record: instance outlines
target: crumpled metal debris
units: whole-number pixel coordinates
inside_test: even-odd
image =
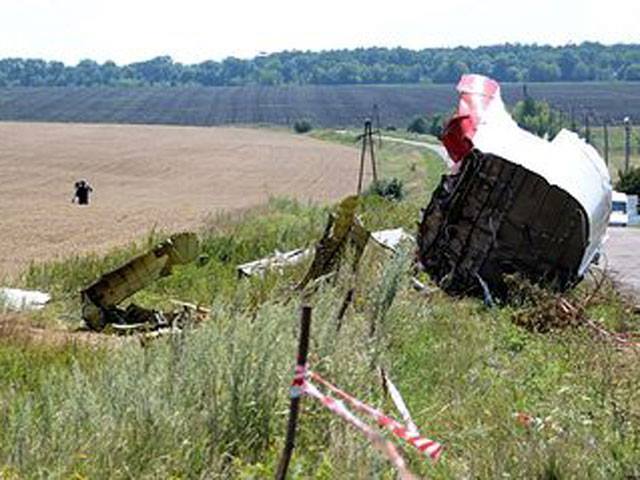
[[[247,277],[257,275],[262,276],[267,270],[278,270],[288,266],[296,265],[307,259],[314,254],[315,250],[312,248],[304,249],[300,248],[285,252],[276,251],[273,255],[257,260],[236,266],[239,277]],[[406,232],[403,228],[396,228],[371,232],[369,237],[379,245],[395,253],[400,244],[406,241],[415,243],[415,237]],[[360,237],[360,242],[363,242],[365,235],[356,224],[357,233]]]
[[[457,113],[445,129],[443,142],[454,163],[451,174],[444,177],[423,214],[418,233],[418,254],[425,271],[448,293],[486,295],[487,289],[498,296],[506,296],[508,292],[503,276],[518,273],[530,280],[562,290],[577,284],[599,252],[604,239],[611,206],[611,185],[606,165],[595,149],[571,132],[562,131],[550,142],[520,129],[505,109],[497,82],[478,75],[464,75],[458,86],[460,101]]]
[[[335,214],[331,214],[323,236],[315,247],[315,253],[313,261],[307,273],[295,289],[303,290],[309,283],[329,274],[338,267],[343,252],[350,244],[353,248],[352,270],[356,270],[370,236],[370,234],[362,225],[356,214],[359,203],[359,196],[350,196],[341,201]]]
[[[192,262],[197,258],[200,246],[196,233],[185,232],[174,235],[147,252],[136,257],[120,267],[105,274],[92,284],[81,291],[83,319],[91,329],[100,330],[111,324],[126,330],[131,326],[146,325],[151,328],[162,328],[182,322],[185,317],[182,310],[175,312],[161,312],[144,308],[131,304],[125,309],[118,307],[120,303],[159,278],[170,275],[174,266]]]
[[[0,288],[0,306],[14,311],[33,310],[39,310],[44,308],[47,303],[51,301],[51,295],[45,292],[30,290],[26,290],[15,288]]]
[[[415,242],[415,237],[406,232],[403,228],[398,228],[394,229],[390,229],[377,231],[371,233],[371,238],[380,245],[394,252],[396,252],[401,243],[406,242]]]
[[[299,248],[285,252],[276,251],[273,255],[254,261],[243,264],[237,266],[237,270],[240,277],[258,275],[262,276],[267,270],[280,269],[286,266],[290,266],[295,265],[303,261],[313,254],[313,248],[303,249]]]

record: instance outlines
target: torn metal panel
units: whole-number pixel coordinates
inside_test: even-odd
[[[359,203],[359,196],[350,196],[341,201],[337,208],[337,212],[331,215],[323,236],[316,246],[313,261],[306,275],[298,285],[296,290],[302,290],[311,282],[332,272],[337,269],[344,249],[350,244],[354,250],[352,270],[356,270],[369,238],[370,234],[362,225],[356,214]]]
[[[606,166],[595,150],[571,132],[561,131],[551,143],[522,130],[508,114],[500,97],[500,88],[496,82],[478,75],[463,76],[459,85],[460,101],[457,114],[451,121],[445,131],[443,142],[455,164],[450,175],[444,177],[423,215],[418,238],[420,260],[425,269],[444,289],[453,293],[469,293],[482,294],[483,286],[504,294],[503,274],[520,273],[534,281],[549,283],[559,289],[567,288],[580,279],[601,248],[611,207],[611,186]]]
[[[283,252],[276,251],[273,255],[254,261],[243,264],[237,266],[238,276],[244,276],[263,275],[267,270],[276,269],[280,269],[286,266],[290,266],[298,264],[308,258],[313,254],[313,249],[299,249]]]
[[[12,288],[0,288],[0,306],[14,311],[33,310],[39,310],[44,308],[47,303],[51,301],[51,295],[45,292]]]
[[[122,266],[102,276],[95,282],[81,292],[83,306],[82,315],[88,326],[99,331],[108,323],[115,323],[119,316],[117,306],[121,302],[159,278],[170,275],[172,269],[175,265],[186,264],[196,259],[199,251],[199,242],[195,233],[180,233],[172,236],[149,251],[136,257]]]

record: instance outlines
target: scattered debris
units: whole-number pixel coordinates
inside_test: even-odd
[[[444,177],[423,214],[418,233],[419,258],[423,268],[448,293],[482,295],[485,291],[478,278],[482,279],[493,295],[506,296],[507,290],[502,278],[504,274],[521,273],[532,281],[544,283],[562,291],[580,280],[601,249],[611,209],[611,185],[606,165],[595,149],[571,132],[563,130],[550,142],[523,131],[509,115],[502,101],[498,83],[481,75],[464,75],[458,86],[460,101],[457,113],[445,129],[443,142],[454,162],[451,174]]]
[[[341,201],[338,206],[336,214],[331,214],[323,236],[315,247],[314,259],[306,275],[295,289],[301,291],[311,282],[330,273],[338,268],[342,254],[349,245],[353,246],[354,253],[353,257],[352,270],[356,270],[370,236],[369,232],[364,228],[356,215],[356,211],[359,204],[359,196],[350,196]]]
[[[314,249],[310,248],[305,249],[298,248],[290,251],[282,252],[276,250],[273,255],[257,260],[238,265],[237,269],[239,277],[247,277],[256,275],[261,276],[268,270],[280,270],[285,267],[299,264],[314,254]],[[377,244],[394,252],[403,241],[408,241],[415,242],[415,238],[401,228],[396,229],[382,230],[370,233],[370,236]],[[354,225],[358,230],[356,235],[360,235],[360,242],[364,241],[365,234],[358,228],[362,225]]]
[[[415,291],[420,292],[426,295],[429,295],[437,291],[438,289],[434,287],[430,287],[425,284],[419,280],[415,277],[410,277],[411,285]]]
[[[88,327],[94,330],[102,330],[108,325],[112,325],[114,330],[127,331],[144,328],[148,330],[181,326],[191,317],[190,309],[184,306],[175,312],[162,312],[143,308],[133,304],[124,309],[117,307],[120,303],[159,278],[170,275],[174,266],[191,262],[198,258],[199,242],[195,233],[180,233],[172,236],[149,251],[136,257],[122,266],[104,275],[81,292],[82,304],[82,315]]]
[[[380,245],[394,252],[396,252],[400,244],[405,241],[415,243],[415,238],[409,234],[402,228],[397,228],[395,229],[382,230],[371,233],[371,238]]]
[[[43,309],[46,304],[51,301],[51,295],[47,293],[38,291],[18,289],[16,288],[0,288],[0,305],[10,310],[16,311],[31,310],[38,310]]]
[[[515,412],[513,416],[517,423],[521,426],[528,429],[539,431],[543,430],[543,429],[552,431],[556,434],[560,434],[564,433],[564,429],[554,422],[551,417],[544,418],[533,416],[524,412]]]
[[[306,259],[313,254],[313,249],[297,249],[286,252],[281,252],[276,250],[274,254],[268,257],[236,266],[239,277],[246,277],[256,275],[262,276],[268,270],[277,269],[281,269],[286,266],[292,266],[298,264]]]

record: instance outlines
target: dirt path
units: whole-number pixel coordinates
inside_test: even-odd
[[[613,227],[608,229],[608,238],[605,248],[607,266],[615,280],[619,283],[622,290],[635,296],[640,302],[640,228],[635,228]]]
[[[207,217],[217,212],[246,208],[264,203],[272,196],[286,196],[302,200],[329,201],[353,192],[359,163],[357,150],[316,140],[303,136],[257,129],[65,124],[0,123],[0,277],[14,275],[29,262],[95,251],[102,252],[112,247],[125,244],[149,232],[152,227],[177,230],[201,227]],[[89,208],[71,204],[73,182],[84,177],[96,188]]]

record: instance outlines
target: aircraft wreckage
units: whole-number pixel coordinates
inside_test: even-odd
[[[443,177],[422,215],[416,240],[419,264],[443,290],[451,294],[492,295],[503,297],[508,294],[504,276],[517,273],[531,281],[562,290],[575,285],[598,256],[604,240],[611,207],[611,185],[606,165],[595,149],[571,132],[563,130],[551,141],[539,138],[521,129],[506,111],[497,82],[479,75],[465,75],[458,85],[460,99],[457,111],[444,130],[443,142],[452,161],[451,173]],[[101,277],[82,291],[83,317],[90,329],[101,330],[109,327],[116,331],[163,330],[181,327],[191,316],[206,313],[206,309],[178,301],[183,309],[172,312],[160,312],[130,304],[125,310],[117,305],[152,282],[171,273],[172,267],[197,260],[200,246],[197,236],[191,232],[174,235],[154,248]],[[414,238],[401,229],[368,232],[357,216],[358,196],[345,198],[330,217],[324,235],[315,247],[284,252],[237,266],[239,276],[263,275],[265,271],[297,264],[313,256],[309,270],[296,289],[300,292],[310,283],[334,271],[347,244],[354,247],[354,272],[369,239],[395,253],[399,243]]]
[[[118,268],[103,275],[93,283],[81,291],[82,309],[82,316],[88,327],[94,330],[102,330],[109,326],[114,329],[123,331],[139,329],[149,329],[154,330],[178,327],[190,316],[191,310],[196,314],[201,313],[199,307],[183,303],[182,308],[172,312],[163,312],[144,308],[131,303],[125,310],[118,305],[157,279],[170,275],[174,266],[190,263],[197,258],[200,248],[197,234],[186,232],[173,235],[147,252],[137,256]]]
[[[611,207],[611,185],[607,167],[595,149],[572,132],[563,130],[551,141],[540,138],[520,128],[508,113],[502,100],[498,83],[481,75],[464,75],[458,85],[459,101],[457,111],[445,129],[442,140],[453,162],[451,174],[444,176],[422,216],[418,234],[418,256],[423,269],[446,291],[453,294],[480,294],[489,292],[502,296],[506,295],[505,275],[518,273],[528,279],[561,290],[571,287],[581,279],[589,266],[598,256],[604,240]]]

